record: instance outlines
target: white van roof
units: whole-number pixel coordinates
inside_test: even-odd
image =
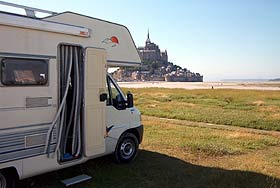
[[[22,8],[27,12],[25,16],[2,12],[0,12],[0,26],[9,26],[6,28],[1,28],[0,35],[2,31],[5,36],[5,40],[9,38],[11,39],[9,45],[3,46],[0,47],[1,51],[12,53],[37,53],[50,55],[54,56],[56,52],[57,46],[60,43],[73,43],[82,45],[84,47],[93,47],[106,49],[107,55],[107,63],[109,67],[130,66],[137,66],[141,65],[141,60],[137,48],[128,29],[122,25],[91,17],[71,12],[56,13],[34,8],[0,1],[0,4]],[[40,18],[35,17],[35,12],[39,12],[45,11],[51,15],[51,16]],[[12,41],[15,37],[13,37],[13,33],[18,33],[16,37],[20,38],[14,45]],[[38,43],[46,45],[39,48],[34,48],[30,43],[34,43],[34,47]],[[23,38],[26,36],[26,32],[30,33],[28,38]],[[27,46],[28,43],[29,48],[23,48],[23,46]],[[41,38],[41,41],[35,40],[37,38]],[[57,34],[63,34],[59,38]],[[14,27],[14,29],[8,28],[9,27]]]
[[[136,66],[141,65],[141,60],[137,49],[135,44],[129,31],[126,27],[122,25],[91,17],[71,12],[66,12],[53,15],[42,19],[44,20],[56,22],[58,23],[69,24],[81,27],[88,28],[90,35],[90,46],[100,48],[106,49],[108,58],[107,61],[109,66]]]

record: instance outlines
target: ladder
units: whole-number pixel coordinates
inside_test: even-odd
[[[83,175],[79,175],[72,178],[66,179],[61,181],[64,185],[68,187],[69,186],[76,184],[92,179],[92,177],[85,174],[81,174]]]
[[[35,13],[38,12],[47,14],[52,15],[54,15],[58,13],[46,10],[30,7],[16,4],[2,1],[0,1],[0,5],[8,6],[17,8],[24,9],[25,12],[27,17],[36,18],[37,18]]]

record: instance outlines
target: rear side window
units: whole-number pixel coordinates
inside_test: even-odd
[[[1,81],[3,85],[10,86],[18,86],[37,85],[46,85],[48,81],[48,62],[45,60],[32,59],[10,58],[3,58],[1,61]]]

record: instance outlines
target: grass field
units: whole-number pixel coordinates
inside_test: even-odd
[[[280,130],[280,91],[237,90],[228,89],[210,90],[196,90],[174,89],[152,88],[148,88],[134,89],[130,88],[129,90],[134,93],[136,105],[144,115],[177,119],[218,124],[229,125],[269,130]]]
[[[184,187],[199,188],[204,187],[217,188],[232,188],[236,187],[253,188],[280,188],[280,136],[250,132],[241,128],[237,128],[230,130],[219,128],[203,127],[191,125],[175,120],[168,120],[155,117],[149,117],[143,116],[143,122],[145,125],[145,131],[144,138],[139,155],[135,161],[129,164],[122,165],[118,165],[113,162],[112,156],[105,157],[93,160],[81,165],[35,177],[21,183],[21,187],[46,188],[60,188],[65,187],[58,181],[83,173],[93,176],[93,180],[74,186],[74,188],[117,187],[133,187],[137,188],[144,187]]]
[[[72,187],[74,188],[117,187],[137,188],[144,187],[164,187],[217,188],[280,188],[280,132],[274,131],[264,131],[257,129],[275,130],[280,130],[280,92],[266,91],[228,90],[203,90],[153,89],[129,89],[134,93],[136,106],[140,108],[143,115],[144,137],[137,159],[130,164],[120,165],[114,163],[112,155],[93,160],[81,165],[35,177],[21,182],[19,187],[46,188],[60,188],[64,187],[59,181],[83,173],[93,176],[93,180]],[[242,128],[243,127],[259,128],[254,129]],[[208,124],[215,123],[220,125]]]

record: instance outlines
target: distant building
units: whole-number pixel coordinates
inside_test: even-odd
[[[150,40],[149,32],[148,30],[147,39],[144,47],[138,47],[139,54],[141,58],[144,62],[141,67],[131,68],[121,68],[112,73],[112,76],[118,81],[156,81],[179,82],[203,82],[203,76],[198,73],[192,72],[186,68],[181,68],[181,67],[170,62],[168,62],[168,58],[167,51],[160,51],[159,46],[154,43]]]
[[[159,46],[152,42],[151,41],[149,36],[149,32],[148,30],[147,39],[144,47],[138,47],[139,54],[141,58],[143,61],[158,62],[168,62],[168,58],[167,51],[161,51],[159,48]]]

